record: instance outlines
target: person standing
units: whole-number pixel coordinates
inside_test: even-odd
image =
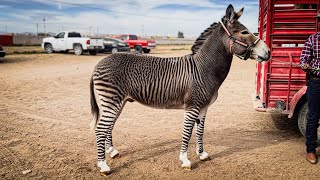
[[[307,121],[306,132],[306,152],[307,150],[306,157],[307,161],[313,164],[316,164],[318,160],[316,153],[317,143],[317,134],[318,134],[317,130],[319,126],[320,112],[320,31],[319,31],[309,37],[305,43],[304,47],[301,54],[300,61],[301,68],[307,73],[307,91],[306,93],[308,105]],[[314,17],[318,19],[318,23],[320,20],[320,11],[317,16]]]

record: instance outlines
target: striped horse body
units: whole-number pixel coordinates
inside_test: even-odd
[[[112,158],[120,153],[113,147],[112,136],[112,130],[118,117],[127,101],[135,101],[148,106],[156,108],[177,109],[181,108],[185,109],[184,124],[182,136],[182,144],[179,158],[182,162],[182,167],[186,169],[191,169],[191,163],[187,157],[188,144],[191,137],[193,127],[196,125],[197,148],[196,152],[201,160],[205,160],[209,157],[207,152],[204,151],[203,144],[203,137],[205,117],[208,107],[218,98],[218,90],[225,79],[230,69],[233,55],[237,55],[246,59],[250,58],[262,61],[268,60],[270,54],[269,49],[264,42],[260,41],[241,24],[237,19],[242,15],[243,7],[239,12],[235,13],[232,5],[229,5],[226,11],[226,15],[222,18],[220,23],[214,23],[200,35],[192,48],[192,54],[187,55],[180,57],[165,58],[122,53],[117,53],[109,56],[99,62],[95,68],[91,80],[91,101],[92,113],[94,117],[91,128],[95,129],[97,143],[98,157],[98,165],[101,173],[108,174],[110,169],[106,162],[105,154],[109,153]]]

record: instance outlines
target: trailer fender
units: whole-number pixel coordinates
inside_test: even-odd
[[[291,109],[288,116],[289,118],[293,118],[292,117],[295,111],[296,106],[297,106],[301,99],[306,94],[307,86],[303,86],[293,97],[290,103],[290,109]]]

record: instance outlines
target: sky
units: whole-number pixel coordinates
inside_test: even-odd
[[[48,32],[57,33],[63,30],[76,30],[89,32],[92,34],[119,34],[128,33],[137,34],[141,36],[149,36],[153,35],[164,36],[177,36],[178,31],[182,31],[186,37],[196,37],[214,22],[218,22],[224,15],[227,7],[230,3],[234,6],[235,12],[244,7],[244,13],[239,20],[243,24],[252,32],[257,32],[258,18],[258,0],[75,0],[0,0],[0,32],[9,32],[18,33],[29,32],[36,33],[38,24],[38,32]]]

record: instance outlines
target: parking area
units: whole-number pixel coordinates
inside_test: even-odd
[[[136,103],[127,103],[113,130],[114,145],[120,151],[121,157],[113,160],[107,159],[113,171],[108,179],[265,179],[319,179],[319,165],[310,165],[304,158],[304,139],[300,134],[294,122],[282,115],[254,112],[252,105],[251,95],[254,91],[255,71],[255,61],[244,61],[234,58],[230,73],[220,89],[218,100],[209,108],[206,120],[204,139],[204,147],[211,157],[211,161],[200,162],[195,153],[195,138],[190,139],[189,156],[192,163],[192,171],[185,171],[181,169],[178,157],[180,148],[183,123],[183,110],[162,110],[149,108]],[[99,54],[95,56],[52,53],[54,54],[35,53],[25,54],[13,53],[0,60],[0,117],[1,121],[0,132],[0,177],[4,179],[40,178],[65,179],[77,178],[86,179],[100,179],[99,170],[96,165],[96,149],[94,132],[89,130],[89,125],[92,119],[90,112],[89,93],[89,81],[93,69],[97,62],[110,54]],[[172,46],[160,46],[149,55],[158,56],[179,56],[190,53],[190,46],[186,45]]]

